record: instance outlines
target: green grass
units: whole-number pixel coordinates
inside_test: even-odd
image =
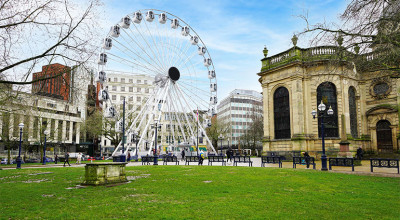
[[[83,182],[85,168],[50,168],[11,170],[0,170],[0,219],[42,218],[47,219],[86,219],[121,218],[136,219],[140,218],[155,219],[270,219],[274,218],[289,219],[398,219],[400,215],[400,178],[379,177],[352,175],[311,170],[292,169],[206,166],[142,166],[138,167],[127,167],[127,176],[139,177],[129,183],[110,187],[103,186],[74,189],[67,189]],[[36,175],[27,175],[42,172],[54,172],[50,174]],[[25,182],[40,180],[44,182]]]

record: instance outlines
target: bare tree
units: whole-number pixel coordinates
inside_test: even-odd
[[[219,121],[217,116],[213,116],[211,119],[211,127],[207,128],[206,129],[207,136],[209,137],[211,142],[212,142],[213,146],[218,146],[218,138],[221,134],[225,136],[228,134],[229,129],[229,125],[225,123],[223,123],[220,119]]]
[[[257,149],[262,147],[262,141],[264,133],[263,132],[263,119],[262,112],[259,108],[255,108],[253,107],[249,113],[248,112],[247,117],[251,119],[251,123],[249,123],[247,128],[245,134],[240,137],[240,143],[241,143],[243,147],[241,148],[248,148],[253,150],[253,152]]]
[[[44,77],[32,80],[31,75],[36,67],[57,62],[67,66],[79,66],[85,63],[92,55],[97,47],[93,45],[98,43],[95,32],[97,26],[95,16],[97,15],[96,10],[100,4],[98,0],[93,0],[81,1],[77,3],[67,0],[4,0],[0,2],[0,83],[4,84],[23,85],[31,84],[38,81],[55,78],[63,74],[63,72],[49,77]]]
[[[367,71],[390,71],[393,77],[400,77],[400,0],[351,0],[346,9],[341,15],[341,24],[323,22],[325,23],[310,24],[307,15],[300,16],[306,21],[306,28],[298,35],[306,35],[311,34],[311,44],[317,45],[318,44],[338,45],[344,50],[338,50],[341,57],[355,64],[357,68]]]

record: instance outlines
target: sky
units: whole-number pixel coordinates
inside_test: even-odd
[[[104,33],[108,32],[110,26],[118,22],[124,16],[138,10],[147,9],[159,9],[173,14],[187,23],[196,31],[207,47],[215,67],[218,84],[218,97],[220,101],[235,89],[248,89],[262,91],[257,74],[261,68],[262,51],[265,44],[269,51],[268,57],[286,50],[293,46],[291,40],[293,34],[300,32],[305,28],[306,23],[298,16],[307,14],[311,23],[332,22],[339,22],[339,14],[343,12],[348,2],[341,0],[267,0],[213,0],[209,1],[171,0],[154,0],[150,1],[142,0],[104,0],[103,23],[105,28]],[[309,39],[300,38],[297,45],[301,47],[310,47]]]

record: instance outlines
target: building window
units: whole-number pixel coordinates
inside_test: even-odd
[[[125,83],[125,78],[121,78],[121,83]]]
[[[141,82],[141,80],[137,80],[137,83],[140,84]]]
[[[116,91],[117,90],[116,86],[112,86],[112,91]]]
[[[120,101],[123,101],[125,98],[125,96],[120,96]]]
[[[116,95],[112,95],[112,100],[116,100]]]
[[[137,92],[141,92],[141,88],[139,86],[137,89]]]
[[[129,87],[129,92],[133,92],[133,87]]]
[[[129,101],[133,101],[133,97],[131,95],[129,98]]]
[[[350,126],[351,134],[353,138],[357,138],[358,137],[357,120],[357,113],[356,96],[356,92],[355,88],[351,86],[348,93],[349,95],[349,104],[350,122]]]
[[[125,87],[121,87],[121,91],[124,92],[125,92]]]
[[[117,82],[117,78],[114,78],[114,82]]]
[[[291,138],[290,121],[290,113],[289,94],[288,90],[284,87],[279,87],[275,92],[273,97],[274,99],[274,119],[275,135],[275,139],[286,139]]]
[[[129,79],[129,83],[133,83],[133,79]]]
[[[141,101],[141,97],[137,97],[137,101],[140,102]]]
[[[144,84],[147,84],[149,82],[146,80],[144,80]]]
[[[319,85],[317,89],[317,104],[316,108],[319,104],[321,104],[321,99],[326,106],[326,109],[329,109],[330,106],[334,112],[333,116],[331,116],[324,118],[324,131],[325,137],[339,137],[338,126],[338,114],[336,88],[334,84],[330,82],[324,82]],[[318,131],[319,137],[322,137],[321,132],[321,118],[318,118]]]
[[[149,88],[146,88],[145,91],[147,93],[149,93]]]

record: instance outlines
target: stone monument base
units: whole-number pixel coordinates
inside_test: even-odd
[[[125,170],[126,162],[116,162],[112,163],[92,163],[86,164],[85,169],[85,181],[81,184],[84,185],[103,185],[107,184],[127,182],[128,180],[127,181]]]
[[[338,154],[339,158],[340,157],[352,158],[353,156],[352,152],[349,151],[349,145],[350,143],[346,141],[342,141],[338,144],[340,144],[340,150]]]

